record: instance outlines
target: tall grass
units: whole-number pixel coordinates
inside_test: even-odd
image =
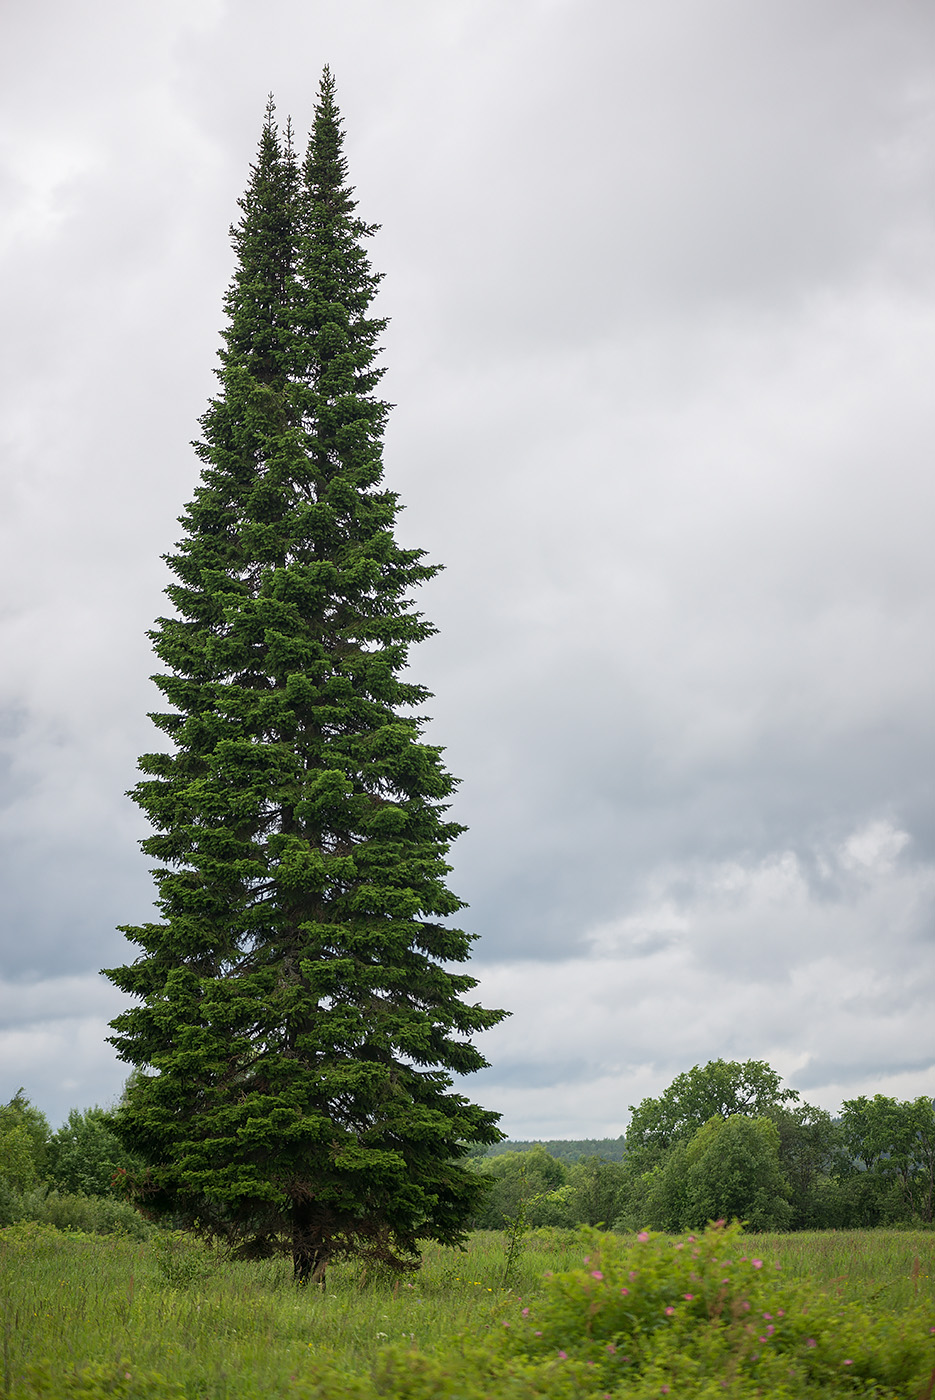
[[[808,1232],[756,1236],[757,1248],[779,1263],[789,1276],[807,1278],[844,1297],[877,1305],[893,1311],[921,1302],[935,1303],[935,1232],[922,1230],[901,1230],[874,1229]]]
[[[46,1362],[46,1375],[66,1376],[92,1364],[109,1364],[125,1358],[134,1370],[158,1372],[199,1400],[287,1395],[325,1363],[360,1373],[369,1370],[381,1346],[405,1340],[427,1352],[455,1338],[477,1338],[517,1308],[517,1295],[533,1297],[546,1270],[558,1271],[581,1264],[581,1245],[571,1231],[532,1231],[526,1236],[509,1291],[502,1288],[506,1240],[500,1232],[475,1233],[466,1253],[427,1244],[422,1271],[411,1280],[377,1276],[351,1264],[330,1269],[327,1290],[295,1291],[287,1263],[238,1264],[181,1237],[159,1237],[151,1241],[61,1232],[45,1225],[27,1224],[0,1230],[0,1295],[3,1301],[1,1391],[10,1400],[57,1392],[42,1387],[35,1363]],[[914,1300],[935,1302],[935,1234],[871,1231],[756,1238],[757,1251],[780,1262],[783,1268],[889,1311]]]

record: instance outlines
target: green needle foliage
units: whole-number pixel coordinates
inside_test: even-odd
[[[122,930],[142,950],[135,962],[106,974],[140,1003],[112,1022],[120,1057],[137,1066],[116,1123],[124,1143],[150,1164],[133,1189],[148,1210],[229,1239],[247,1258],[291,1251],[297,1280],[322,1280],[328,1260],[361,1254],[399,1269],[417,1266],[419,1239],[458,1244],[484,1185],[463,1163],[467,1143],[499,1141],[497,1117],[452,1091],[452,1077],[486,1065],[469,1038],[505,1015],[464,1001],[477,979],[450,970],[469,957],[471,937],[443,922],[463,905],[446,886],[448,846],[462,828],[445,817],[454,784],[435,747],[420,741],[427,690],[405,677],[410,646],[433,632],[408,595],[437,569],[393,538],[398,497],[382,486],[381,441],[389,405],[376,397],[378,340],[386,321],[367,315],[378,285],[362,243],[375,229],[355,216],[331,74],[325,68],[305,162],[294,155],[290,129],[280,138],[271,102],[233,240],[239,262],[227,298],[219,393],[202,420],[202,481],[182,520],[186,536],[168,560],[177,580],[166,590],[176,610],[149,634],[166,671],[155,679],[171,708],[152,717],[173,746],[139,761],[144,777],[132,793],[155,829],[142,846],[155,860],[161,921]]]

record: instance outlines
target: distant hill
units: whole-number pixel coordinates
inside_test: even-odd
[[[470,1154],[478,1158],[494,1157],[507,1152],[523,1152],[541,1146],[553,1157],[564,1162],[575,1162],[587,1157],[596,1157],[610,1161],[621,1161],[625,1154],[625,1138],[622,1134],[617,1138],[574,1140],[538,1140],[534,1141],[516,1140],[505,1141],[486,1148],[481,1147]]]

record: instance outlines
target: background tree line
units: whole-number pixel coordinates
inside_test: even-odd
[[[19,1090],[7,1104],[0,1106],[0,1227],[33,1218],[61,1227],[102,1233],[121,1232],[142,1238],[150,1229],[136,1210],[123,1199],[122,1175],[142,1166],[139,1158],[125,1150],[113,1130],[113,1116],[100,1107],[70,1111],[67,1121],[53,1132],[45,1115]]]
[[[756,1230],[851,1228],[935,1222],[935,1108],[927,1097],[903,1102],[881,1095],[846,1100],[838,1117],[801,1100],[766,1062],[717,1060],[679,1075],[662,1094],[634,1106],[626,1138],[499,1144],[491,1149],[477,1148],[469,1163],[487,1187],[470,1223],[475,1228],[502,1229],[522,1212],[529,1227],[603,1225],[623,1230],[650,1228],[673,1232],[702,1227],[710,1218],[742,1218]],[[114,1132],[116,1110],[74,1110],[54,1133],[44,1115],[19,1092],[0,1111],[0,1225],[31,1217],[81,1228],[139,1230],[143,1221],[121,1198],[121,1176],[142,1166]]]
[[[541,1143],[475,1159],[475,1167],[491,1182],[488,1194],[473,1223],[480,1228],[502,1228],[524,1202],[528,1225],[602,1224],[626,1230],[646,1227],[673,1232],[701,1227],[711,1218],[743,1218],[756,1230],[854,1228],[907,1223],[932,1224],[935,1213],[935,1108],[927,1097],[905,1102],[879,1095],[846,1100],[838,1117],[802,1101],[796,1090],[782,1088],[781,1078],[765,1061],[730,1062],[719,1059],[679,1075],[662,1095],[633,1106],[623,1154],[617,1161],[612,1139],[605,1154],[582,1152],[576,1161],[561,1160]]]

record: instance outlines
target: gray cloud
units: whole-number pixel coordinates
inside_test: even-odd
[[[906,1094],[930,1086],[935,840],[932,817],[932,432],[935,16],[913,0],[635,5],[586,0],[317,3],[277,0],[275,23],[245,0],[191,0],[144,12],[107,0],[90,12],[57,2],[5,15],[0,61],[0,294],[3,314],[0,509],[0,856],[3,1079],[57,1112],[113,1094],[122,1075],[101,1037],[117,1003],[95,971],[132,953],[114,926],[146,918],[150,897],[140,818],[126,798],[138,753],[154,746],[147,626],[163,608],[164,554],[197,477],[190,441],[208,396],[230,258],[226,240],[270,88],[304,134],[321,63],[335,68],[362,214],[382,221],[373,259],[386,272],[388,476],[407,504],[400,532],[447,566],[421,602],[441,629],[412,664],[436,692],[431,733],[463,781],[454,813],[472,827],[455,850],[454,886],[470,900],[483,995],[515,1015],[483,1041],[494,1066],[468,1085],[523,1135],[620,1131],[627,1105],[711,1054],[765,1057],[826,1103],[869,1086]]]

